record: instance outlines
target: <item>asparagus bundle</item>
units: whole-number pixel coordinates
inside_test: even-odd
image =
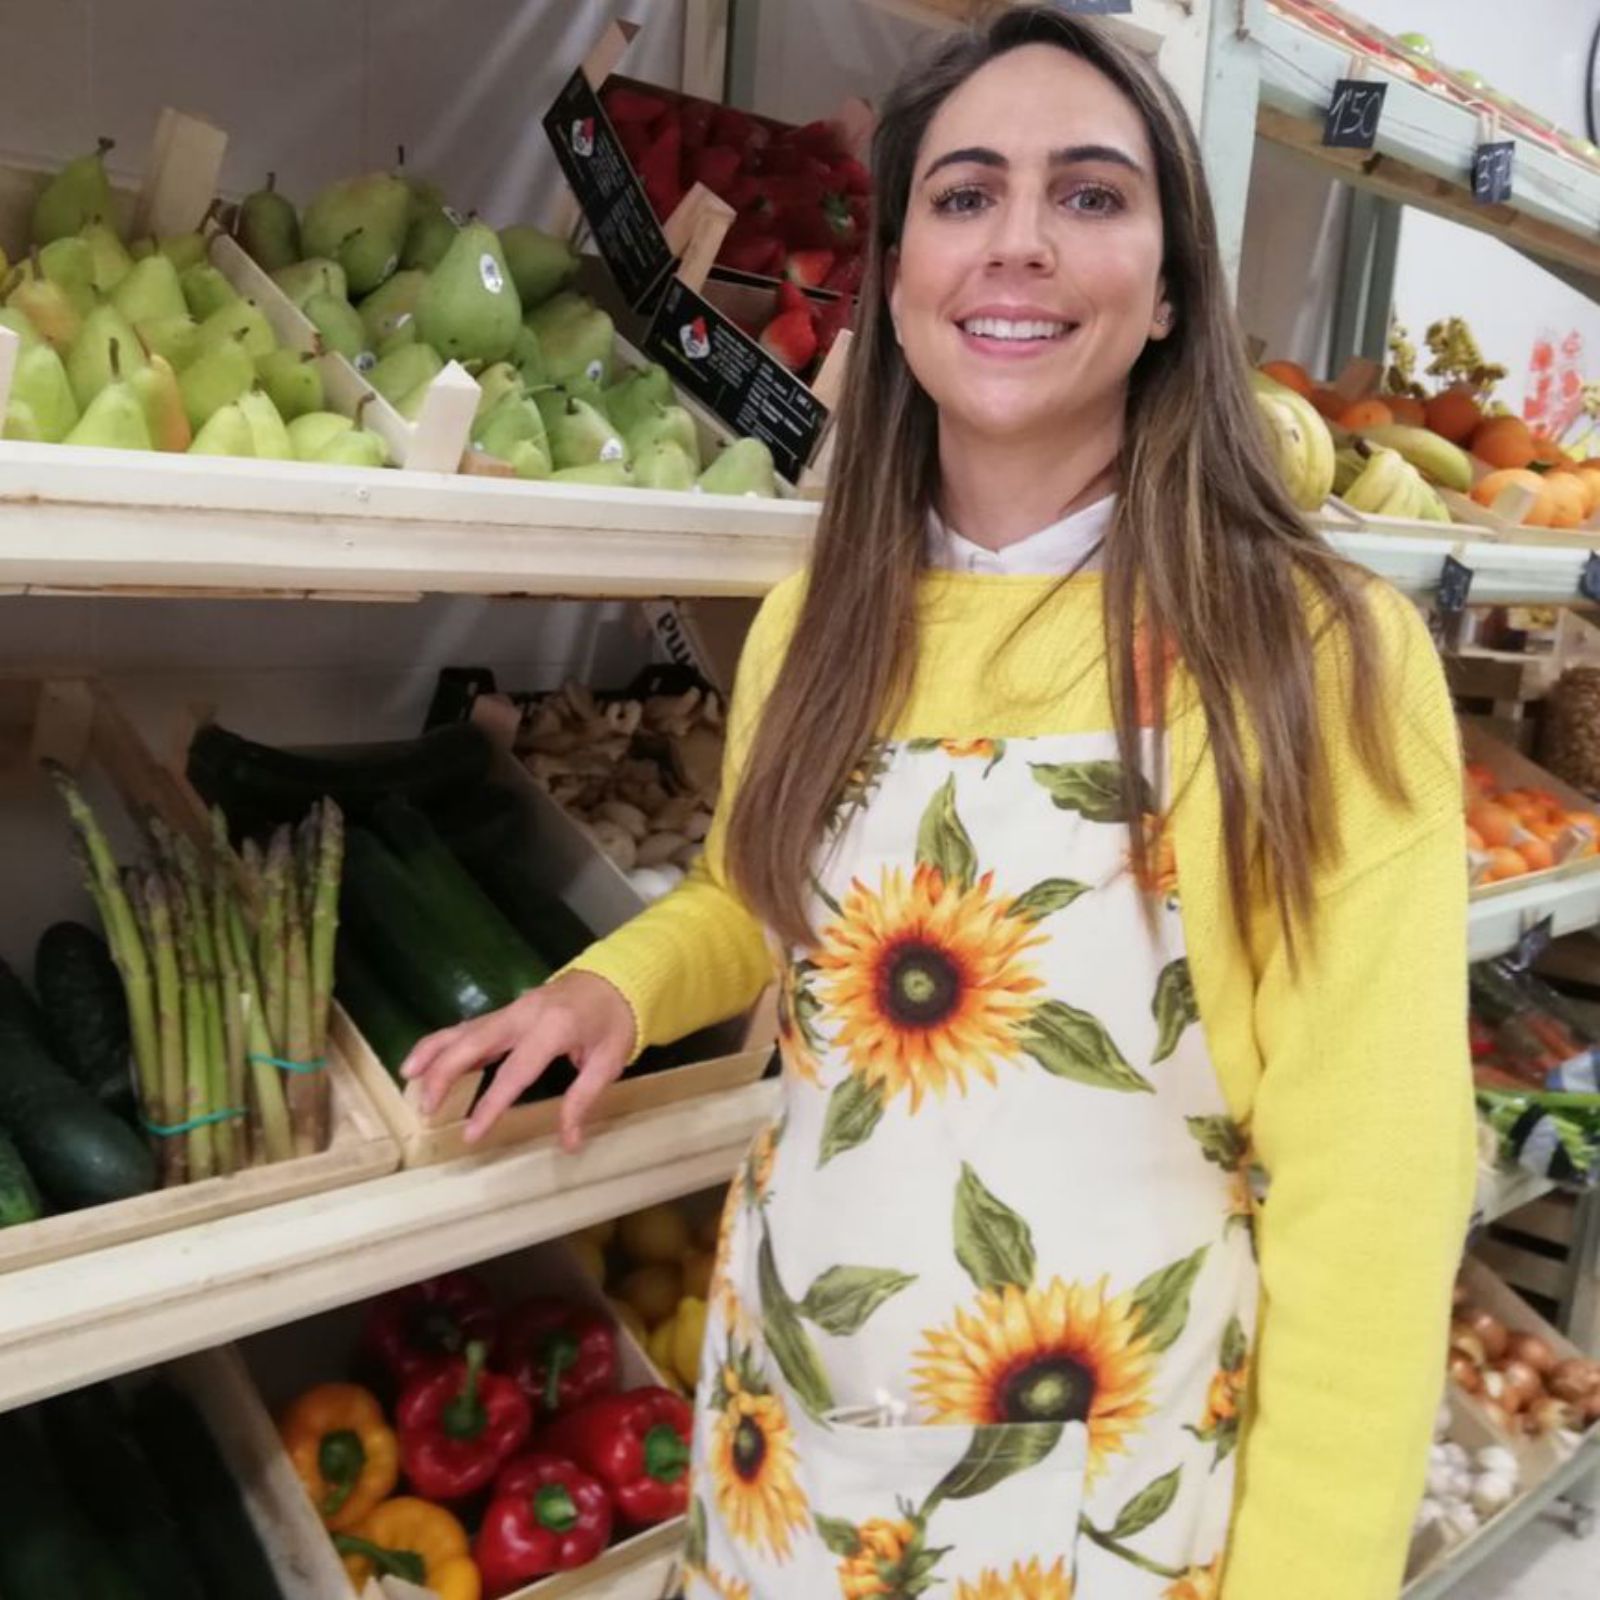
[[[77,836],[86,881],[99,913],[128,998],[135,1072],[142,1115],[160,1150],[164,1185],[178,1184],[325,1149],[332,1133],[325,1056],[344,844],[343,816],[331,799],[317,804],[297,831],[282,826],[263,850],[251,847],[240,864],[230,853],[226,818],[215,809],[205,849],[152,818],[148,824],[150,851],[141,864],[120,871],[99,822],[69,773],[51,767]]]

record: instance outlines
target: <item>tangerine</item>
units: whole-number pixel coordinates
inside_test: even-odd
[[[1513,416],[1491,417],[1481,423],[1471,436],[1470,451],[1493,468],[1524,469],[1537,458],[1537,450],[1532,432],[1521,418]]]
[[[1313,394],[1316,384],[1304,367],[1295,362],[1286,360],[1274,360],[1262,364],[1259,370],[1266,376],[1309,399]]]
[[[1482,421],[1482,412],[1471,390],[1462,386],[1453,386],[1432,397],[1425,405],[1426,426],[1434,432],[1456,444],[1463,445],[1470,439]]]
[[[1562,446],[1555,439],[1541,432],[1534,432],[1532,436],[1535,452],[1535,461],[1547,466],[1566,466],[1571,464],[1570,459]]]
[[[1480,802],[1469,809],[1466,816],[1467,824],[1476,831],[1490,848],[1508,846],[1517,842],[1523,831],[1520,819],[1515,812],[1493,802]]]
[[[1426,406],[1423,401],[1412,396],[1395,394],[1384,397],[1384,402],[1391,412],[1396,423],[1418,427],[1426,427]]]
[[[1369,399],[1354,403],[1341,412],[1337,420],[1340,426],[1352,431],[1391,425],[1396,419],[1391,407],[1382,400]]]
[[[1600,508],[1600,471],[1582,470],[1575,464],[1568,463],[1552,468],[1546,475],[1547,479],[1559,476],[1570,478],[1580,486],[1585,496],[1585,520]]]
[[[1587,493],[1576,474],[1553,471],[1543,475],[1543,490],[1550,513],[1549,527],[1561,529],[1576,528],[1582,524],[1587,516],[1588,500]]]
[[[1529,869],[1521,853],[1517,849],[1505,846],[1496,846],[1489,851],[1487,867],[1484,874],[1484,882],[1498,882],[1525,875]]]
[[[1517,487],[1528,489],[1534,498],[1533,503],[1519,520],[1540,525],[1549,525],[1539,519],[1539,513],[1547,508],[1544,478],[1528,469],[1502,469],[1487,474],[1472,488],[1472,498],[1481,505],[1493,509],[1502,493],[1510,488]]]
[[[1466,845],[1469,852],[1483,853],[1486,848],[1484,840],[1469,824],[1465,829]]]
[[[1516,849],[1530,872],[1549,870],[1556,864],[1551,843],[1537,836],[1526,841]]]

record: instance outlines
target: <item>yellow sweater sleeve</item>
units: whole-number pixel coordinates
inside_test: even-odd
[[[1383,590],[1376,601],[1387,645],[1398,749],[1413,805],[1399,809],[1371,785],[1333,722],[1335,793],[1347,851],[1318,888],[1314,944],[1293,971],[1273,917],[1257,919],[1252,1020],[1262,1065],[1252,1117],[1255,1152],[1271,1178],[1259,1228],[1262,1303],[1252,1421],[1245,1433],[1234,1527],[1222,1600],[1392,1600],[1399,1590],[1413,1516],[1422,1493],[1430,1429],[1443,1389],[1450,1288],[1470,1214],[1475,1162],[1466,1008],[1466,888],[1455,724],[1437,657],[1413,609]],[[1343,714],[1342,694],[1324,692],[1325,715]]]
[[[701,858],[677,889],[584,953],[568,969],[601,976],[619,990],[632,1008],[636,1024],[636,1049],[669,1043],[745,1011],[772,979],[772,961],[762,929],[729,882],[725,869],[726,819],[757,722],[780,665],[798,603],[800,579],[788,579],[767,596],[752,626],[743,650],[730,709],[719,808]]]

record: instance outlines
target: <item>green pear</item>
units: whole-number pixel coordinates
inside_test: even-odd
[[[201,349],[206,350],[228,341],[240,341],[252,359],[265,355],[278,348],[278,341],[265,315],[253,300],[239,299],[220,308],[201,322],[199,334]]]
[[[205,263],[208,258],[208,244],[204,235],[196,230],[185,233],[162,237],[155,245],[156,251],[170,259],[180,275],[191,268]]]
[[[105,385],[94,398],[76,425],[63,442],[67,444],[121,449],[152,450],[154,445],[143,405],[130,383],[119,377]]]
[[[19,337],[22,349],[26,349],[42,341],[39,332],[25,312],[18,308],[8,306],[0,310],[0,326],[8,329]]]
[[[158,247],[157,242],[152,236],[144,236],[131,242],[128,246],[129,253],[133,261],[137,262],[157,253]]]
[[[544,358],[545,369],[552,382],[563,383],[581,377],[603,387],[610,384],[615,350],[615,328],[611,317],[599,307],[591,307],[587,312],[563,320],[554,327],[537,333]]]
[[[257,379],[286,422],[301,416],[323,410],[326,404],[324,379],[316,358],[309,352],[278,349],[256,358],[255,364]]]
[[[371,365],[370,352],[366,343],[366,334],[359,315],[347,300],[336,298],[327,292],[312,295],[303,308],[304,313],[317,329],[325,350],[345,357],[360,368]]]
[[[636,487],[636,481],[631,467],[621,461],[607,461],[556,470],[551,477],[550,481],[603,487]]]
[[[447,253],[462,225],[459,217],[448,207],[438,204],[425,207],[413,217],[408,227],[401,255],[402,268],[432,271]]]
[[[482,223],[469,222],[462,228],[421,292],[415,312],[420,337],[448,360],[496,362],[509,356],[521,324],[521,306],[494,232]]]
[[[255,451],[251,427],[239,403],[231,402],[219,407],[196,433],[187,453],[204,456],[252,457]]]
[[[427,281],[426,272],[406,270],[397,273],[379,288],[362,300],[357,308],[366,331],[368,346],[376,350],[395,332],[412,320],[418,298]]]
[[[527,440],[514,445],[505,459],[520,479],[531,480],[549,479],[553,469],[545,447],[537,441]]]
[[[48,344],[37,342],[19,353],[12,381],[11,398],[25,402],[30,408],[44,442],[57,443],[65,439],[80,420],[81,409],[66,369],[58,353]]]
[[[360,428],[355,428],[331,438],[311,459],[320,463],[374,468],[388,466],[389,452],[385,441],[374,432]]]
[[[505,258],[526,313],[540,306],[573,281],[582,260],[568,243],[533,226],[520,225],[500,230],[500,239]]]
[[[234,403],[255,384],[255,370],[253,358],[238,340],[228,340],[203,351],[178,377],[187,415],[193,428],[198,431],[224,406]]]
[[[505,396],[481,421],[474,422],[473,443],[476,448],[503,459],[509,459],[512,450],[518,443],[531,442],[538,444],[548,456],[550,452],[544,421],[536,405],[525,397],[513,394]]]
[[[699,477],[698,486],[702,492],[741,496],[776,497],[778,493],[774,462],[769,448],[761,441],[751,438],[742,438],[727,446]]]
[[[198,321],[203,322],[214,313],[240,300],[239,294],[219,269],[207,262],[201,262],[180,271],[180,284],[190,313]]]
[[[240,245],[262,269],[271,274],[302,259],[299,224],[294,205],[276,190],[276,173],[268,172],[264,186],[248,195],[241,203],[235,233]]]
[[[603,392],[607,412],[621,431],[626,435],[648,416],[656,405],[667,406],[673,404],[676,398],[670,375],[664,366],[652,363],[640,368],[633,369]]]
[[[543,385],[552,381],[547,369],[540,341],[532,329],[524,325],[517,332],[510,356],[511,361],[525,384],[529,386]]]
[[[176,268],[168,258],[156,253],[133,265],[111,293],[112,304],[134,325],[179,317],[188,318],[189,311]]]
[[[160,354],[179,372],[185,370],[201,352],[200,325],[186,313],[180,316],[163,317],[135,323],[135,329],[147,351],[153,355]]]
[[[475,415],[475,419],[482,419],[501,400],[510,395],[525,396],[526,389],[520,374],[510,363],[502,362],[490,366],[477,379],[480,389],[480,398]]]
[[[326,411],[318,411],[290,419],[286,425],[291,444],[297,458],[303,461],[311,460],[334,438],[353,429],[356,423],[350,417]]]
[[[631,453],[636,454],[655,443],[666,440],[676,443],[693,463],[696,475],[701,470],[699,438],[693,417],[683,407],[674,404],[656,406],[624,434]]]
[[[94,284],[94,253],[87,241],[79,237],[68,237],[55,240],[39,249],[32,261],[33,269],[63,290],[81,315],[86,316],[97,304],[99,299]]]
[[[408,318],[382,341],[374,350],[375,359],[379,360],[419,341],[414,316]]]
[[[237,404],[250,429],[253,454],[257,459],[294,460],[295,453],[283,419],[269,396],[262,389],[254,389],[241,396]]]
[[[93,282],[95,290],[102,295],[108,295],[119,285],[134,265],[133,259],[113,228],[106,221],[95,221],[86,226],[79,235],[90,247],[93,259]]]
[[[427,386],[443,368],[444,362],[435,350],[427,344],[414,343],[377,362],[367,374],[368,382],[393,405],[399,406],[403,398],[420,385]]]
[[[335,261],[324,258],[309,258],[272,272],[271,276],[291,302],[303,311],[308,300],[318,294],[327,294],[339,300],[348,300],[348,285],[344,269]]]
[[[103,160],[105,153],[113,147],[114,140],[100,139],[96,151],[75,159],[54,176],[36,198],[32,211],[30,236],[36,246],[79,233],[90,222],[114,220],[114,207]]]
[[[358,178],[342,180],[326,188],[307,206],[302,221],[302,240],[307,254],[337,259],[348,277],[348,292],[359,297],[374,290],[397,270],[410,218],[412,192],[404,180],[387,173],[372,173]]]
[[[129,381],[143,408],[154,448],[159,451],[178,453],[187,451],[193,437],[176,374],[168,362],[159,355],[152,355],[147,365],[132,375]]]
[[[45,440],[31,406],[13,395],[6,407],[0,432],[0,438],[8,441],[33,443],[58,442]]]
[[[695,460],[673,439],[658,439],[637,452],[634,463],[634,474],[639,487],[690,492],[694,488],[698,470]]]
[[[604,462],[624,462],[629,458],[626,442],[600,411],[584,400],[571,397],[549,431],[552,461],[558,470]]]
[[[83,317],[60,286],[40,277],[29,277],[17,282],[7,299],[7,306],[24,314],[40,337],[64,354],[76,342],[83,324]]]
[[[99,305],[85,318],[82,330],[66,359],[66,368],[79,406],[86,409],[97,394],[120,373],[124,378],[146,364],[147,358],[134,330],[113,305]]]
[[[542,339],[547,332],[553,332],[556,328],[585,315],[594,308],[594,303],[589,297],[572,290],[563,290],[525,314],[525,323]]]

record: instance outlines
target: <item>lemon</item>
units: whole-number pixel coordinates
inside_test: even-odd
[[[676,1317],[670,1317],[659,1325],[650,1336],[646,1347],[652,1364],[664,1382],[675,1389],[682,1389],[682,1384],[677,1372],[675,1360],[677,1333]]]
[[[693,1296],[686,1296],[681,1302],[674,1320],[672,1354],[676,1371],[691,1390],[698,1379],[701,1350],[705,1337],[708,1310],[704,1300]]]
[[[689,1251],[692,1242],[687,1218],[678,1207],[670,1205],[657,1205],[622,1218],[618,1225],[618,1238],[625,1253],[637,1264],[676,1263]]]
[[[704,1300],[709,1298],[714,1266],[714,1255],[701,1250],[692,1250],[684,1257],[682,1266],[684,1294]]]
[[[655,1326],[672,1315],[682,1294],[682,1279],[680,1269],[675,1265],[656,1263],[635,1269],[624,1278],[617,1288],[618,1297],[633,1307],[646,1324]]]

